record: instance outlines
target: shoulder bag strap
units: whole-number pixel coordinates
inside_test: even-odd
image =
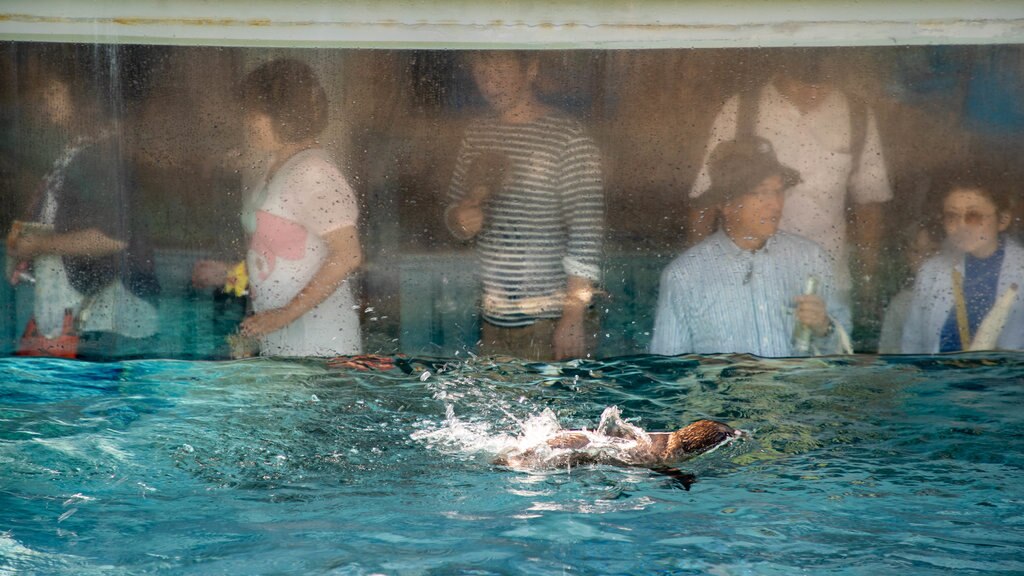
[[[760,88],[751,90],[743,90],[739,94],[735,140],[739,140],[746,139],[755,136],[755,130],[761,92]]]
[[[972,339],[971,338],[966,304],[963,289],[963,277],[960,271],[955,268],[952,271],[952,278],[955,303],[957,325],[959,333],[961,350],[966,350],[970,347]]]
[[[866,103],[862,100],[848,95],[847,99],[850,116],[850,130],[851,174],[859,169],[867,134],[869,116]]]

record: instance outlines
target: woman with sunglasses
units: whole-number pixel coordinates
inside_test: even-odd
[[[1017,287],[1024,287],[1024,247],[1005,233],[1012,222],[1011,197],[990,169],[958,170],[939,179],[937,190],[942,194],[941,215],[946,238],[944,251],[925,262],[916,281],[909,316],[903,331],[901,351],[905,353],[933,353],[985,348],[1024,350],[1024,303]],[[994,330],[998,331],[994,337],[980,333]]]

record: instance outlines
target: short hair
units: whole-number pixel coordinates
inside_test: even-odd
[[[292,59],[277,59],[259,66],[246,76],[240,87],[240,99],[245,110],[266,114],[272,119],[275,131],[279,138],[286,142],[297,142],[320,135],[327,126],[328,118],[328,105],[326,93],[312,69],[305,63]]]
[[[938,200],[936,207],[941,211],[941,206],[949,195],[956,190],[969,190],[976,191],[991,201],[999,212],[1012,212],[1014,205],[1013,195],[1009,186],[1011,179],[1009,174],[1005,169],[982,163],[968,163],[947,168],[933,177],[932,184],[933,197]]]
[[[468,66],[478,62],[484,63],[492,60],[507,59],[513,59],[518,63],[521,70],[525,69],[530,65],[540,60],[540,54],[538,51],[526,50],[480,50],[467,52],[465,58],[465,62]]]
[[[169,48],[161,46],[115,44],[50,44],[40,46],[39,50],[26,51],[15,56],[28,72],[24,76],[25,88],[35,92],[46,90],[51,83],[57,82],[67,87],[79,122],[92,123],[127,116],[130,110],[147,96],[169,53]]]
[[[67,86],[72,105],[79,117],[86,117],[97,112],[107,119],[114,116],[122,102],[118,92],[119,80],[107,61],[113,52],[109,47],[105,47],[89,50],[80,45],[72,44],[44,48],[36,89],[45,90],[52,81]]]

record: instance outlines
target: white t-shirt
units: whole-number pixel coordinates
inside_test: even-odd
[[[355,194],[346,179],[322,149],[309,149],[295,155],[282,165],[269,183],[254,196],[255,219],[250,220],[254,229],[247,230],[251,237],[247,258],[252,306],[255,313],[283,307],[305,288],[324,263],[329,249],[321,237],[344,227],[357,225],[358,209]],[[357,307],[347,279],[332,295],[288,326],[261,339],[261,353],[265,355],[288,356],[328,356],[360,353],[362,348]]]
[[[771,141],[779,162],[800,172],[803,182],[787,190],[780,229],[808,238],[822,246],[833,261],[839,290],[848,290],[851,285],[846,238],[846,196],[849,189],[852,201],[858,204],[889,201],[892,194],[874,114],[869,110],[867,116],[867,128],[859,166],[853,166],[851,143],[851,116],[847,98],[838,90],[831,90],[816,108],[803,114],[770,83],[760,90],[754,133]],[[725,104],[714,122],[701,170],[689,196],[696,199],[710,187],[710,179],[707,170],[708,156],[719,143],[736,137],[739,96],[734,96]]]

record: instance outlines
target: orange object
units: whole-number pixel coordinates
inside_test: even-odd
[[[15,243],[22,232],[23,227],[23,223],[17,220],[12,223],[11,228],[6,240],[7,249],[9,250],[13,249]]]
[[[34,318],[30,319],[20,340],[15,354],[20,356],[69,358],[76,358],[79,338],[74,328],[74,318],[72,310],[66,310],[61,334],[53,338],[47,338],[40,335]]]

